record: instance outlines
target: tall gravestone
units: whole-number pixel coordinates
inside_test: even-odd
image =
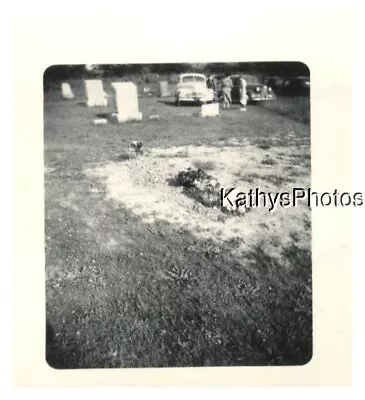
[[[168,82],[166,81],[162,81],[160,82],[159,83],[159,93],[160,97],[168,97],[170,96],[170,92]]]
[[[95,79],[91,80],[86,80],[84,81],[87,100],[87,106],[90,107],[98,107],[107,106],[108,104],[107,94],[104,92],[103,85],[102,81],[98,79]]]
[[[116,112],[116,117],[118,122],[137,121],[142,121],[142,114],[139,110],[138,97],[138,93],[137,88],[135,84],[131,82],[116,82],[111,84],[114,90],[114,97]]]
[[[73,92],[69,83],[65,82],[63,82],[61,86],[63,100],[64,99],[70,100],[75,98],[75,96]]]

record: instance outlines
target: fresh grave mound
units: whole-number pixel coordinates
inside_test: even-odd
[[[166,222],[179,229],[186,230],[199,239],[211,239],[219,242],[238,241],[243,250],[257,245],[258,241],[265,242],[266,248],[273,254],[278,252],[288,242],[293,231],[296,233],[298,246],[307,248],[310,244],[310,232],[303,221],[311,219],[307,207],[279,208],[273,213],[264,208],[255,208],[244,216],[234,215],[225,216],[221,206],[215,207],[219,190],[213,193],[220,184],[227,188],[236,187],[243,191],[247,191],[253,186],[244,179],[246,175],[256,172],[259,176],[256,181],[263,190],[274,190],[272,183],[260,179],[269,173],[269,168],[266,164],[259,167],[256,160],[265,159],[266,151],[248,146],[242,147],[224,147],[189,146],[169,149],[147,149],[142,156],[118,162],[112,162],[84,171],[91,178],[103,182],[106,188],[107,198],[113,201],[117,207],[121,205],[127,210],[140,218],[143,223],[150,224]],[[285,162],[280,168],[280,172],[284,177],[288,170]],[[197,167],[200,163],[204,167]]]

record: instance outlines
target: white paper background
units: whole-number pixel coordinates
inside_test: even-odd
[[[312,187],[319,191],[334,188],[340,190],[365,191],[351,180],[351,90],[352,42],[349,6],[331,4],[331,8],[318,2],[316,6],[295,8],[286,2],[262,2],[255,6],[239,3],[187,2],[175,4],[163,2],[162,13],[156,2],[125,5],[119,2],[102,1],[102,3],[66,2],[51,5],[34,2],[16,10],[14,82],[14,211],[15,247],[14,251],[15,291],[15,310],[14,355],[16,384],[20,386],[56,386],[123,385],[195,385],[264,386],[349,385],[351,381],[351,282],[351,210],[317,210],[313,214],[313,255],[315,356],[308,366],[279,368],[190,369],[156,370],[54,371],[45,364],[43,350],[44,282],[43,227],[43,119],[42,76],[45,68],[52,64],[149,62],[268,61],[304,61],[311,68],[312,108]],[[177,28],[193,14],[197,30],[181,33]],[[26,320],[32,322],[26,334],[22,328]],[[267,26],[262,30],[255,30],[257,23]],[[356,210],[356,221],[361,211]]]

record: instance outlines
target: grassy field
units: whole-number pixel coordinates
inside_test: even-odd
[[[188,166],[199,167],[216,176],[234,180],[243,188],[259,186],[273,191],[310,184],[310,134],[308,121],[309,103],[307,98],[278,100],[274,105],[251,106],[245,114],[236,106],[213,119],[203,119],[196,115],[198,107],[174,107],[171,99],[140,98],[140,108],[144,116],[158,114],[160,119],[119,125],[110,123],[104,126],[94,126],[91,121],[99,114],[112,112],[112,108],[91,110],[85,106],[82,83],[76,80],[72,85],[78,98],[72,101],[61,100],[59,91],[54,89],[45,93],[44,119],[45,201],[46,228],[45,235],[46,269],[47,361],[53,368],[91,368],[280,365],[300,365],[308,362],[312,354],[311,218],[309,209],[287,210],[269,214],[267,210],[252,210],[245,216],[220,219],[219,210],[208,210],[189,199],[177,188],[170,187],[166,180],[179,170]],[[134,139],[142,140],[147,152],[138,159],[125,161],[121,156]],[[106,81],[104,89],[111,94],[110,82]],[[162,205],[169,205],[168,214]],[[157,199],[153,204],[147,199]]]

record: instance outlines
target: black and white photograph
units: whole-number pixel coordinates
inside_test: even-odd
[[[315,194],[309,193],[311,177],[310,108],[310,71],[304,63],[299,62],[271,62],[51,65],[44,73],[44,139],[46,362],[54,369],[272,366],[306,365],[312,359],[312,290],[311,199],[315,202]]]

